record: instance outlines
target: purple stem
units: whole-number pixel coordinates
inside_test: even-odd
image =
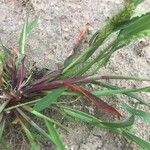
[[[17,74],[17,78],[16,89],[20,90],[21,89],[21,85],[24,79],[25,75],[25,63],[24,65],[25,61],[25,57],[23,57],[23,60],[22,58],[21,63],[18,70]]]

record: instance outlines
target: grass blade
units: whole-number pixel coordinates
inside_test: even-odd
[[[114,30],[124,23],[128,21],[131,17],[136,7],[141,1],[138,3],[134,1],[135,2],[128,1],[125,5],[123,9],[117,14],[113,16],[101,30],[97,31],[96,35],[93,36],[90,42],[90,47],[88,48],[71,63],[63,70],[63,74],[70,70],[72,68],[79,63],[82,63],[88,60],[91,56],[98,48],[109,35],[114,32]],[[88,65],[87,68],[89,68]],[[91,67],[91,64],[90,65]]]
[[[19,51],[21,55],[24,55],[25,53],[25,43],[27,31],[27,28],[28,20],[26,20],[23,26],[22,32],[21,32],[19,40]]]
[[[94,124],[92,123],[99,122],[99,120],[95,117],[86,113],[73,109],[66,107],[61,106],[61,110],[67,114],[71,116],[79,119],[86,122],[90,123]]]
[[[75,118],[81,119],[80,120],[85,122],[90,123],[99,127],[106,128],[123,128],[133,125],[134,121],[134,115],[133,115],[126,120],[124,121],[113,122],[109,122],[103,121],[91,115],[78,110],[73,109],[66,107],[61,107],[62,111],[71,116]]]
[[[67,89],[64,87],[56,89],[50,91],[50,93],[48,94],[35,104],[34,109],[34,110],[38,111],[42,111],[44,109],[48,107],[54,102],[56,102],[57,98],[61,96],[61,94]]]
[[[120,121],[116,122],[107,122],[103,121],[102,124],[104,124],[106,126],[113,128],[123,128],[128,127],[133,125],[135,120],[135,116],[133,115],[132,114],[129,118],[124,121],[120,122],[122,121],[118,122]]]
[[[16,109],[23,118],[32,126],[40,133],[50,141],[52,141],[53,143],[53,141],[50,135],[49,135],[41,128],[34,122],[33,123],[32,119],[27,116],[21,109],[17,108]]]
[[[32,29],[36,27],[39,19],[39,17],[34,17],[36,18],[29,22],[28,23],[26,32],[27,34],[31,32]]]
[[[94,84],[99,85],[103,87],[107,87],[106,88],[115,90],[124,89],[110,84],[109,84],[98,81],[93,81],[90,83]],[[132,98],[135,99],[142,104],[143,104],[150,107],[150,104],[146,102],[144,102],[146,101],[141,98],[137,96],[130,92],[124,92],[126,93],[121,93],[126,95],[127,95],[127,96]]]
[[[1,113],[5,108],[9,102],[10,101],[5,101],[4,103],[0,105],[0,115]]]
[[[6,57],[6,52],[1,50],[0,53],[0,63],[1,65],[4,61]]]
[[[130,140],[135,142],[137,144],[144,150],[150,150],[150,142],[148,141],[146,141],[132,134],[125,130],[123,130],[123,132],[121,134],[126,137]]]
[[[54,124],[46,120],[45,119],[45,123],[48,129],[49,133],[53,140],[56,146],[56,149],[59,150],[65,150],[65,147],[57,131],[56,132],[56,127],[55,129]]]
[[[125,103],[124,102],[123,106],[128,112],[136,116],[141,117],[145,120],[150,124],[150,114],[145,112],[141,110],[136,109],[131,107]]]
[[[30,142],[31,148],[30,146],[30,150],[40,150],[40,149],[39,145],[35,142],[35,140],[32,135],[32,134],[22,121],[19,119],[21,125],[23,129],[26,134],[27,137]]]
[[[17,108],[24,106],[30,105],[35,103],[36,102],[40,101],[40,99],[35,99],[37,100],[33,100],[28,102],[23,103],[13,106],[11,106],[3,110],[6,112],[14,109]]]
[[[150,79],[148,78],[141,78],[130,76],[109,76],[105,75],[107,76],[102,76],[101,79],[113,79],[117,80],[115,79],[120,80],[120,79],[127,80],[131,80],[144,81],[150,81]]]
[[[32,108],[26,106],[22,107],[29,112],[33,114],[38,117],[48,121],[64,129],[67,131],[69,131],[69,129],[61,124],[57,122],[51,118],[50,118],[46,116],[41,113],[34,110],[32,110]]]
[[[135,40],[136,39],[146,36],[150,36],[150,14],[149,12],[146,14],[142,15],[142,16],[131,19],[131,20],[125,28],[121,30],[118,36],[118,45],[126,45]]]
[[[149,150],[150,148],[150,144],[149,142],[142,139],[132,134],[128,131],[123,128],[127,127],[132,126],[134,122],[134,115],[133,115],[128,119],[126,121],[120,122],[103,122],[102,120],[98,119],[93,116],[80,111],[65,107],[62,107],[62,110],[67,114],[71,116],[79,119],[85,122],[91,123],[92,124],[98,127],[105,128],[109,128],[113,130],[111,131],[114,131],[124,136],[130,140],[133,141],[140,146],[145,150]]]
[[[75,85],[71,83],[66,83],[68,82],[64,83],[64,85],[68,87],[72,90],[80,93],[84,95],[89,101],[90,102],[94,103],[96,106],[106,112],[108,112],[114,115],[121,116],[121,114],[114,108],[102,100],[91,93],[85,89],[76,85]]]
[[[23,28],[20,34],[19,43],[19,52],[22,56],[23,55],[25,54],[25,42],[27,34],[36,26],[39,18],[37,16],[33,21],[29,22],[28,19],[26,20],[23,26]]]
[[[2,120],[0,123],[0,140],[1,142],[2,138],[5,126],[5,120]]]
[[[0,144],[2,150],[10,150],[8,147],[8,143],[5,143],[7,142],[3,139],[1,139]]]
[[[16,87],[19,91],[21,87],[21,85],[25,77],[25,57],[23,57],[22,61],[21,59],[21,64],[19,66],[17,74],[17,80]]]
[[[6,62],[6,68],[5,66],[6,71],[6,75],[7,73],[10,77],[12,82],[12,86],[14,87],[16,83],[16,78],[17,74],[16,65],[14,63],[13,59],[9,57],[7,58],[5,64]]]
[[[126,89],[112,90],[99,90],[101,91],[98,90],[93,92],[95,95],[100,96],[111,96],[117,94],[121,94],[131,92],[140,92],[145,91],[150,88],[150,87],[142,87],[144,88],[130,89]]]

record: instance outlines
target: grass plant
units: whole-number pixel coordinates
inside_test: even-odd
[[[42,78],[35,80],[32,77],[34,72],[29,71],[26,63],[25,46],[25,42],[28,34],[36,25],[38,21],[38,17],[31,21],[26,20],[20,35],[19,42],[19,48],[11,49],[1,43],[0,48],[1,48],[0,55],[0,86],[1,90],[0,101],[0,141],[2,146],[4,146],[6,127],[8,128],[14,125],[13,122],[20,125],[25,136],[30,145],[30,150],[36,150],[40,149],[39,141],[31,129],[34,128],[42,136],[53,143],[57,150],[65,150],[65,145],[56,128],[61,128],[68,131],[67,127],[66,127],[52,117],[48,116],[44,113],[44,109],[52,109],[54,108],[60,112],[63,117],[67,115],[98,127],[111,130],[134,142],[145,150],[150,150],[150,142],[143,139],[135,135],[131,129],[135,122],[135,117],[141,117],[150,124],[150,114],[144,111],[138,109],[122,101],[121,103],[121,107],[130,114],[126,119],[122,119],[122,115],[121,112],[109,104],[103,101],[103,96],[125,95],[135,102],[139,105],[144,105],[150,108],[150,103],[136,94],[141,92],[150,93],[150,86],[134,88],[123,88],[112,85],[105,82],[105,79],[116,80],[125,80],[144,81],[150,82],[150,78],[141,78],[129,76],[116,76],[112,75],[104,76],[99,76],[97,73],[101,68],[107,64],[112,54],[121,48],[131,43],[140,38],[150,35],[150,12],[143,14],[140,16],[135,16],[134,12],[137,6],[145,0],[127,0],[125,3],[124,8],[108,20],[104,26],[95,33],[89,42],[89,46],[80,54],[76,54],[65,60],[63,70],[56,71],[45,74]],[[103,112],[115,117],[118,120],[110,121],[106,121],[102,118],[98,118],[85,112],[71,108],[67,101],[64,105],[57,102],[62,96],[73,97],[84,96],[89,104],[92,103]],[[100,89],[91,91],[85,89],[85,85],[90,83],[99,86],[104,89]],[[99,47],[104,44],[113,34],[114,38],[103,50],[99,50]],[[32,117],[37,118],[45,125],[44,129],[39,126],[37,122],[32,119]],[[96,56],[92,56],[95,54],[96,52]]]

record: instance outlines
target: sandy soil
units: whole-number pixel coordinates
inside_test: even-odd
[[[89,37],[95,32],[97,28],[101,27],[108,18],[122,7],[123,0],[50,0],[0,0],[0,37],[5,44],[11,47],[18,45],[17,41],[20,30],[26,17],[33,18],[36,16],[40,16],[40,20],[38,25],[28,37],[26,47],[26,51],[30,59],[36,62],[38,67],[44,68],[48,68],[52,70],[56,69],[61,66],[63,61],[71,54],[77,41],[77,36],[80,30],[88,23],[89,25]],[[111,133],[111,132],[91,127],[90,127],[82,123],[75,126],[72,132],[67,134],[62,132],[62,136],[69,150],[137,150],[138,148],[133,144],[123,138]],[[111,59],[107,67],[101,70],[100,74],[108,74],[133,75],[146,77],[150,77],[150,39],[143,39],[115,53]],[[138,125],[137,134],[150,141],[150,136],[148,130],[150,134],[150,127],[140,119],[136,121]],[[114,84],[124,87],[131,87],[148,85],[150,83],[144,82],[139,82],[113,81]],[[149,0],[147,0],[136,10],[145,11],[150,11],[150,4]],[[150,95],[142,95],[145,99],[149,100]],[[141,108],[148,111],[147,108]]]

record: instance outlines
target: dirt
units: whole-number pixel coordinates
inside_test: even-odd
[[[5,45],[12,47],[18,45],[17,39],[24,21],[27,17],[32,18],[36,16],[41,16],[38,25],[28,37],[26,47],[26,52],[30,60],[35,61],[38,67],[53,70],[57,69],[62,66],[63,61],[73,52],[73,50],[77,43],[77,38],[80,30],[88,24],[89,30],[89,38],[99,27],[103,26],[104,23],[112,14],[117,12],[122,6],[123,0],[49,0],[0,0],[0,37]],[[73,128],[73,131],[67,134],[63,132],[61,133],[68,150],[136,150],[140,148],[123,138],[110,132],[80,123]],[[129,46],[122,49],[114,54],[113,55],[107,67],[101,70],[99,74],[109,74],[130,75],[144,77],[150,77],[150,38],[145,38]],[[143,120],[137,119],[137,129],[136,127],[137,134],[150,141],[150,128]],[[119,81],[109,81],[116,85],[126,87],[135,87],[149,85],[149,82],[143,82],[123,81],[117,80]],[[145,0],[143,4],[138,7],[137,12],[150,11],[150,4],[149,0]],[[149,100],[150,95],[142,95],[143,99]],[[88,107],[89,112],[93,111],[94,108]],[[146,107],[142,107],[142,109],[149,111]],[[111,104],[111,99],[109,99],[109,100]]]

